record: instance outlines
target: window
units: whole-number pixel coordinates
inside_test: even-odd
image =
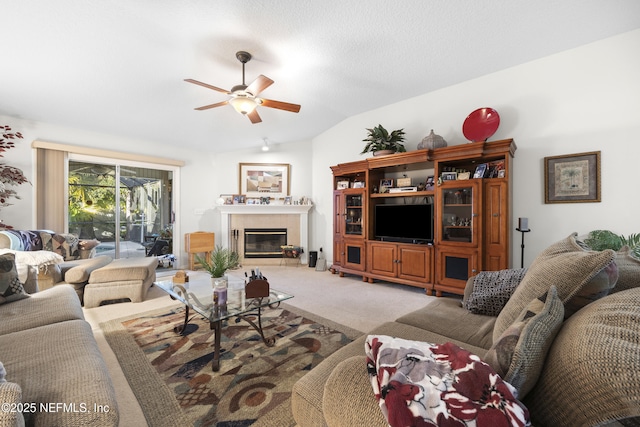
[[[173,242],[172,235],[180,235],[175,206],[179,205],[178,196],[174,190],[178,186],[181,161],[93,149],[38,141],[34,141],[32,146],[37,149],[36,188],[36,226],[40,229],[48,229],[76,234],[83,239],[97,239],[101,242],[96,251],[117,258],[147,256],[156,239],[164,238],[169,244],[162,246],[162,253],[181,253],[180,238]]]

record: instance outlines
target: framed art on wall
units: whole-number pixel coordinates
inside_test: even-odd
[[[600,173],[600,151],[545,157],[544,161],[545,191],[545,203],[574,203],[601,202]]]
[[[239,185],[240,193],[249,197],[258,197],[281,198],[289,195],[290,171],[290,164],[260,163],[239,163]]]

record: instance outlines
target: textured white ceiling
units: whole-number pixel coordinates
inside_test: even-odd
[[[310,139],[348,117],[369,110],[640,27],[640,0],[396,0],[215,0],[0,0],[0,38],[2,65],[0,69],[0,114],[113,134],[216,150],[232,150],[261,145],[265,136],[275,144]],[[248,50],[255,58],[245,66],[247,84],[262,73],[276,82],[262,93],[264,97],[303,105],[299,114],[260,107],[263,123],[253,125],[229,106],[198,112],[192,108],[224,100],[226,95],[184,82],[188,77],[227,89],[241,82],[241,65],[234,56],[237,50]]]

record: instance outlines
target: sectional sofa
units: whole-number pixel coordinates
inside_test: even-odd
[[[27,272],[21,280],[28,295],[21,291],[6,298],[7,291],[0,300],[0,401],[3,405],[0,412],[0,426],[106,426],[118,426],[119,416],[114,389],[104,360],[99,350],[89,323],[85,321],[78,296],[72,285],[62,285],[38,292],[36,270],[32,267],[27,267]],[[5,268],[9,256],[3,255],[0,260],[0,273],[2,281],[13,273]]]
[[[505,280],[493,283],[469,279],[463,300],[443,297],[414,312],[380,326],[331,355],[297,382],[292,392],[292,408],[295,420],[300,427],[321,426],[387,426],[389,417],[397,420],[398,412],[413,408],[410,417],[430,406],[444,405],[441,393],[429,394],[410,380],[424,354],[417,350],[424,343],[438,344],[451,343],[477,356],[511,384],[516,398],[523,403],[535,427],[640,426],[640,261],[630,256],[628,248],[617,253],[611,250],[598,252],[589,250],[573,234],[543,251],[518,280]],[[384,337],[401,338],[413,343],[397,351],[388,351],[386,355],[404,354],[395,365],[377,363],[371,343]],[[375,394],[373,390],[387,380],[394,380],[393,387],[388,383]],[[392,395],[401,401],[400,410],[389,401]],[[482,397],[499,395],[497,386]],[[404,370],[408,366],[413,367],[409,375]]]

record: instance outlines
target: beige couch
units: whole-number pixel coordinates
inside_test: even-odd
[[[0,304],[0,362],[4,367],[0,373],[0,403],[4,404],[0,413],[0,426],[18,426],[22,425],[49,426],[118,426],[119,418],[114,389],[106,366],[93,335],[90,325],[85,321],[79,299],[73,287],[69,285],[56,286],[38,293],[35,268],[29,267],[28,279],[24,279],[26,291],[31,294],[28,298]]]
[[[593,252],[584,249],[573,235],[551,246],[538,256],[497,315],[475,314],[463,307],[460,300],[446,297],[440,298],[421,309],[375,328],[369,333],[432,343],[452,342],[483,358],[495,355],[494,342],[502,342],[508,328],[520,319],[534,299],[546,293],[555,285],[562,312],[555,328],[550,328],[546,337],[522,344],[524,333],[519,339],[508,373],[514,384],[523,385],[521,399],[529,410],[533,426],[640,426],[640,261],[629,256],[628,251],[615,252],[611,251]],[[297,382],[292,392],[292,408],[295,420],[300,427],[317,426],[388,426],[374,394],[367,369],[365,353],[365,335],[331,355]],[[476,281],[469,279],[463,303],[468,303],[478,294]],[[512,376],[512,367],[521,361],[520,369]]]
[[[68,284],[72,286],[76,292],[81,302],[84,302],[84,290],[93,271],[106,266],[112,262],[112,258],[105,255],[100,255],[95,257],[62,262],[62,263],[50,265],[45,268],[40,269],[38,276],[38,284],[40,290],[44,290],[60,284]]]

